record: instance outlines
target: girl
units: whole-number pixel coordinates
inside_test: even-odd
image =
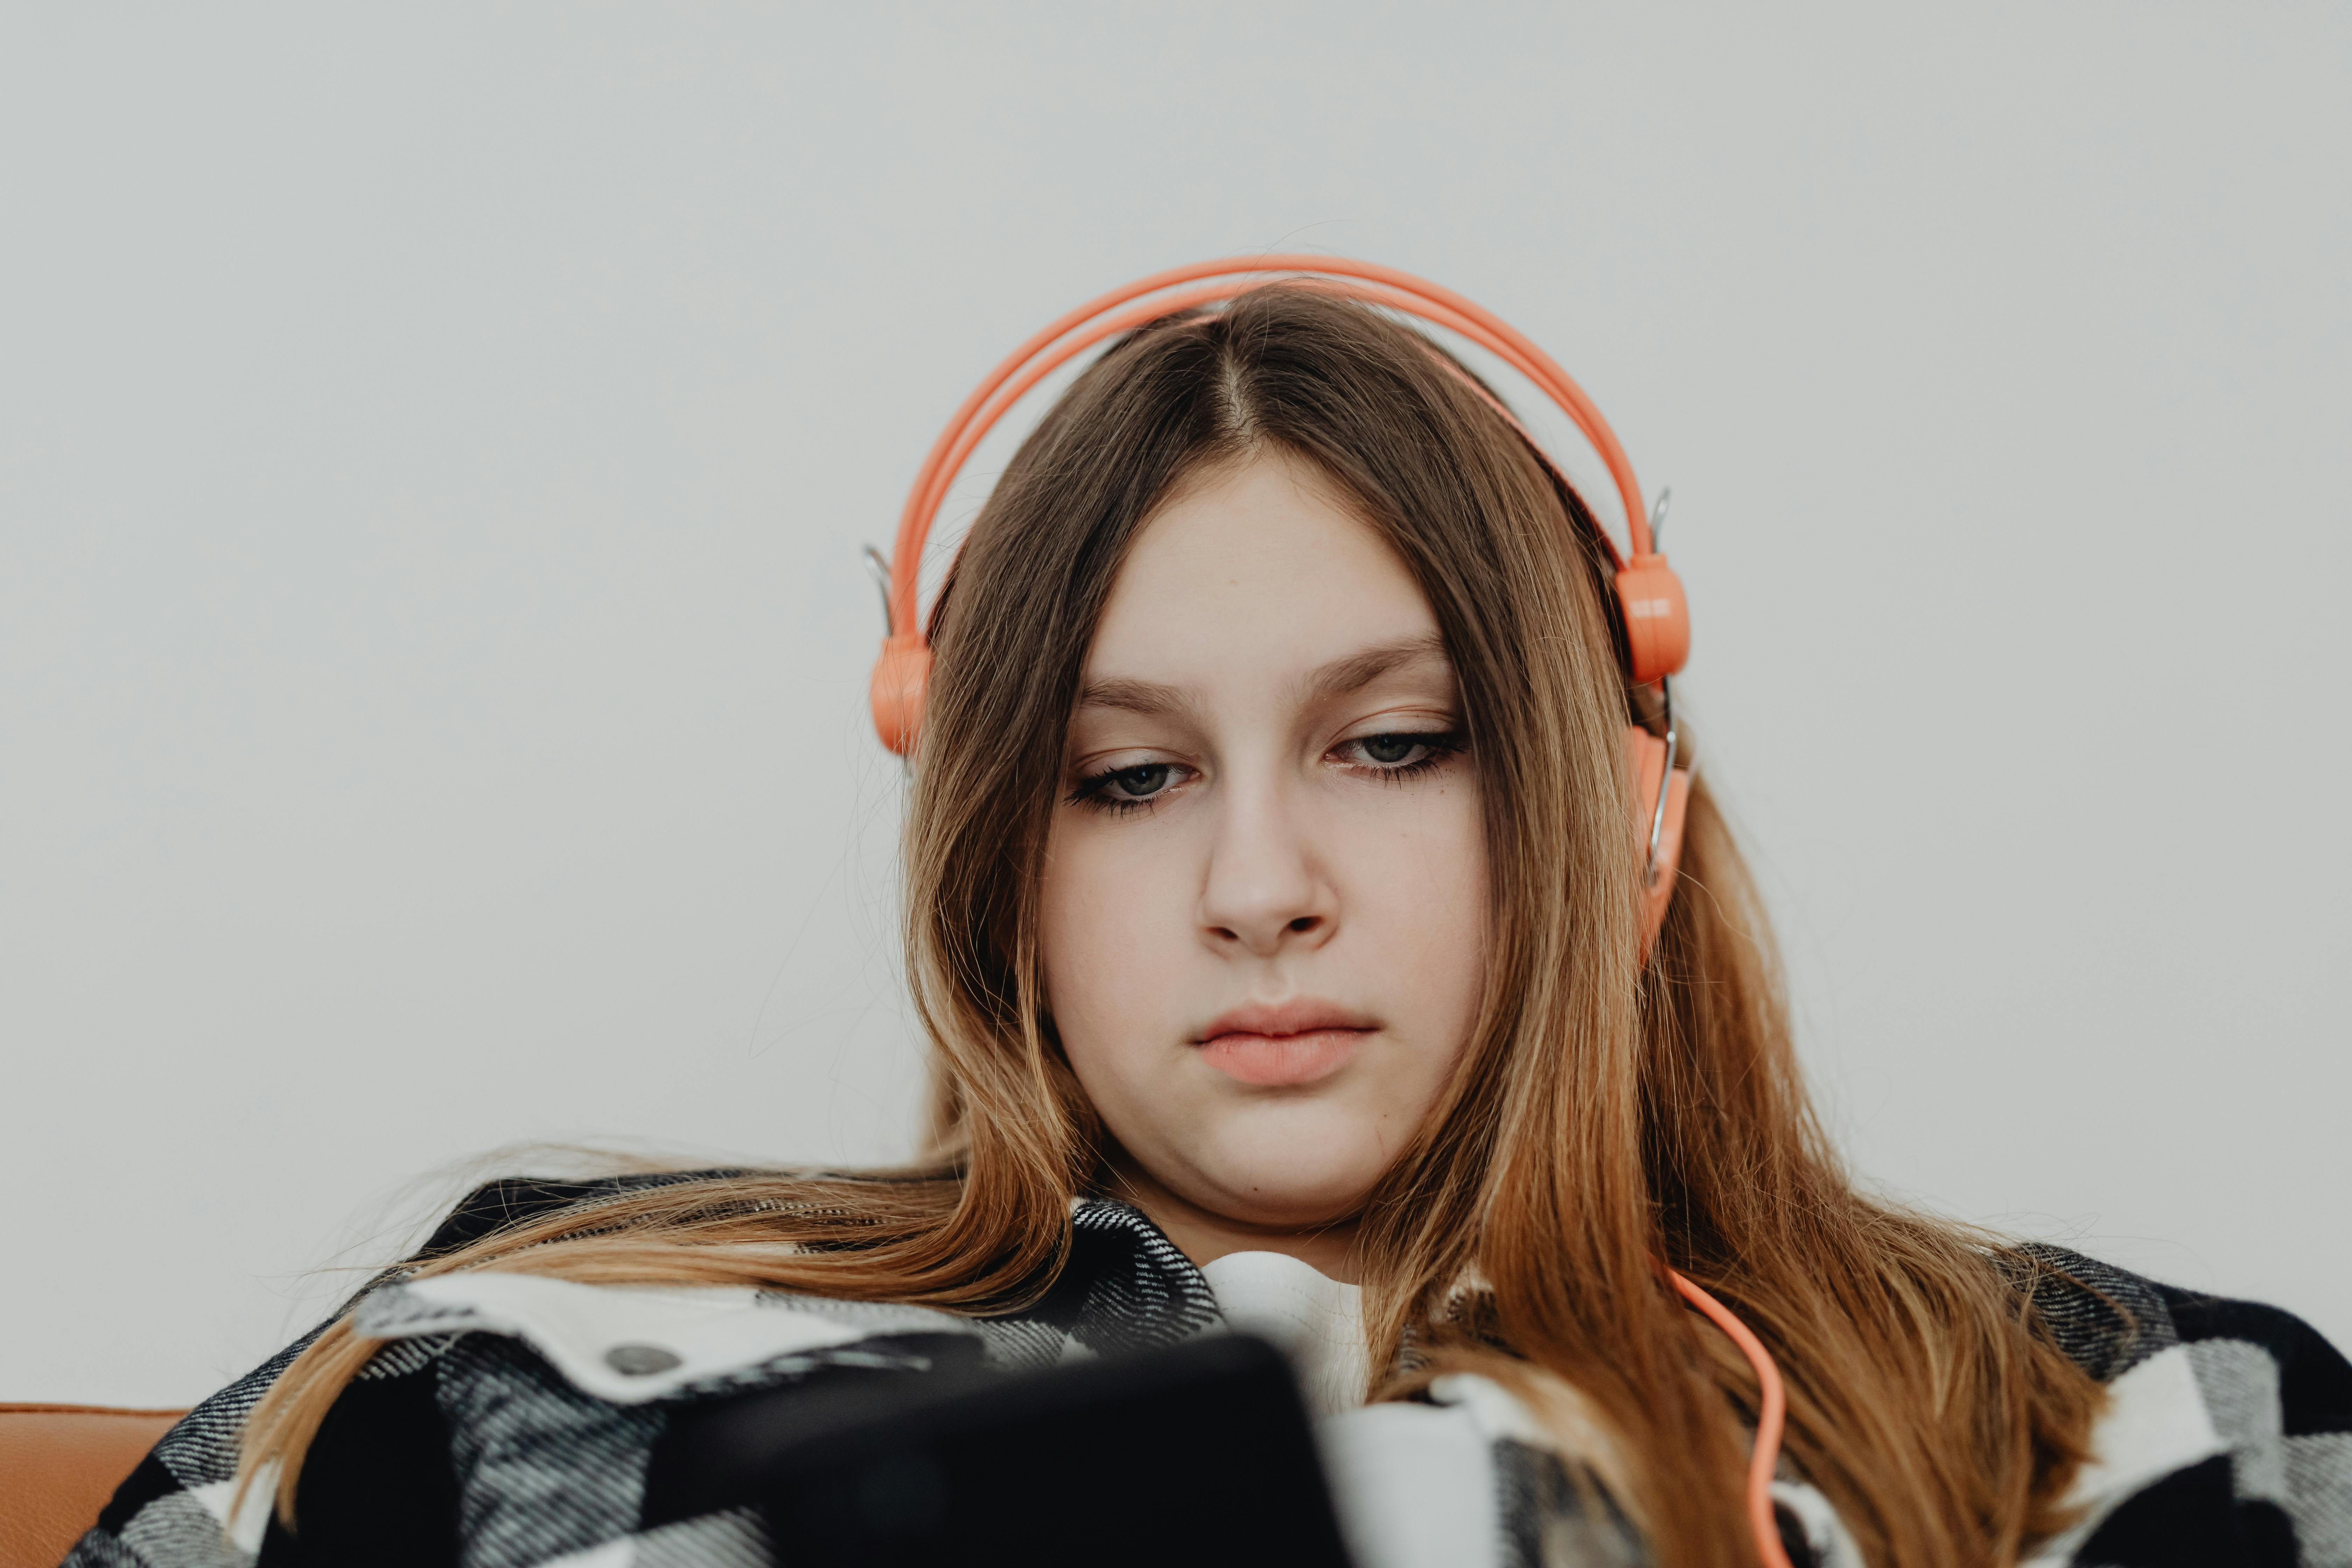
[[[2290,1316],[2165,1289],[2051,1247],[2010,1245],[1857,1194],[1807,1105],[1756,895],[1706,784],[1670,764],[1668,579],[1626,595],[1594,517],[1484,387],[1427,340],[1349,292],[1483,330],[1465,302],[1380,269],[1318,262],[1359,281],[1221,285],[1142,306],[1022,447],[973,528],[920,637],[912,563],[960,449],[928,468],[904,532],[877,717],[914,758],[905,850],[908,969],[935,1068],[929,1152],[895,1173],[696,1172],[488,1187],[325,1329],[198,1408],[127,1484],[73,1563],[759,1562],[776,1550],[756,1512],[677,1503],[664,1443],[716,1401],[887,1369],[911,1379],[956,1352],[1009,1371],[1181,1340],[1229,1322],[1286,1342],[1317,1411],[1344,1527],[1361,1563],[1800,1562],[1885,1565],[2352,1562],[2352,1368]],[[1762,1342],[1753,1356],[1696,1310],[1720,1300]]]

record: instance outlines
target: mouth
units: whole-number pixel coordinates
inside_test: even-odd
[[[1350,1060],[1362,1042],[1379,1027],[1377,1022],[1360,1013],[1316,999],[1300,999],[1276,1004],[1253,1004],[1218,1017],[1195,1040],[1208,1064],[1240,1082],[1261,1088],[1309,1085],[1335,1074]]]

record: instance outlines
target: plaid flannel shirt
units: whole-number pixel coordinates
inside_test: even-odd
[[[1008,1373],[1170,1343],[1222,1327],[1216,1299],[1200,1271],[1133,1208],[1090,1199],[1075,1212],[1075,1250],[1051,1289],[1025,1311],[991,1319],[770,1292],[618,1291],[513,1275],[387,1276],[357,1299],[361,1331],[388,1341],[327,1415],[302,1471],[298,1534],[268,1517],[265,1485],[229,1517],[241,1424],[307,1338],[191,1411],[129,1478],[65,1568],[295,1568],[400,1563],[411,1568],[763,1568],[779,1555],[756,1509],[686,1511],[664,1477],[665,1436],[684,1414],[741,1393],[884,1368],[910,1376],[977,1359]],[[2280,1310],[2166,1288],[2055,1247],[2032,1247],[2034,1305],[2062,1348],[2110,1392],[2074,1493],[2081,1521],[2029,1557],[2030,1568],[2352,1568],[2352,1366],[2308,1326]],[[1480,1417],[1498,1402],[1492,1384],[1462,1400],[1488,1450],[1492,1505],[1484,1531],[1448,1561],[1530,1568],[1540,1563],[1637,1563],[1647,1555],[1607,1499],[1571,1479],[1524,1422]],[[702,1173],[574,1183],[492,1183],[458,1207],[418,1256],[438,1256],[520,1220]],[[1862,1568],[1852,1542],[1822,1493],[1791,1476],[1777,1486],[1784,1540],[1801,1566]],[[650,1320],[665,1341],[651,1356],[631,1339]],[[1381,1543],[1356,1536],[1358,1556],[1378,1560]]]

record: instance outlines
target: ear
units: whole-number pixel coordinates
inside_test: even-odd
[[[1675,768],[1666,776],[1668,758],[1666,743],[1640,726],[1628,725],[1623,731],[1632,820],[1642,861],[1648,868],[1649,880],[1644,891],[1644,925],[1642,950],[1644,960],[1654,945],[1675,887],[1690,778],[1686,768]],[[1663,823],[1656,821],[1662,776],[1666,785]],[[1657,829],[1655,855],[1650,849],[1654,825]]]

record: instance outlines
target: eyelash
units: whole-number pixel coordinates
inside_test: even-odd
[[[1373,741],[1400,740],[1427,748],[1427,754],[1416,761],[1392,767],[1369,763],[1356,765],[1377,775],[1383,784],[1399,784],[1433,769],[1463,752],[1466,743],[1462,732],[1390,731],[1354,737],[1340,745],[1358,746]],[[1153,767],[1178,767],[1172,763],[1143,763],[1111,769],[1081,779],[1066,798],[1066,803],[1119,816],[1151,810],[1165,790],[1142,798],[1117,799],[1106,793],[1111,781],[1121,774]]]

